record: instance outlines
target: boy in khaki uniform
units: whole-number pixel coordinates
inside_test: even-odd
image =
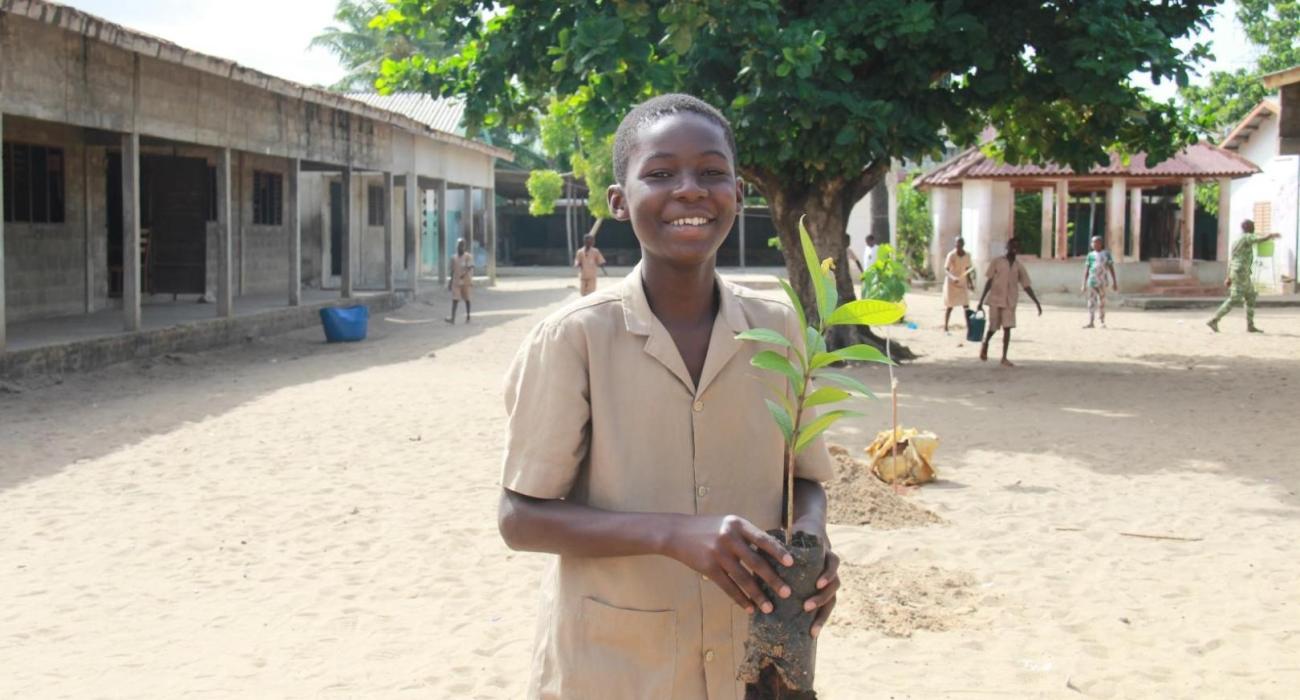
[[[596,290],[597,284],[597,271],[604,272],[605,259],[600,251],[594,246],[595,238],[594,234],[585,234],[584,239],[584,247],[577,252],[574,264],[579,270],[580,292],[581,296],[587,296]]]
[[[723,281],[715,272],[716,252],[732,225],[740,199],[730,125],[717,111],[693,97],[666,94],[635,107],[619,127],[614,150],[616,183],[608,192],[612,215],[632,222],[644,259],[623,282],[582,298],[546,318],[524,341],[505,380],[508,423],[498,526],[511,549],[556,553],[544,578],[537,641],[527,697],[548,699],[741,700],[744,688],[736,679],[753,611],[772,609],[757,580],[785,598],[791,592],[754,548],[791,564],[782,546],[763,531],[781,524],[783,438],[764,407],[764,389],[748,365],[757,348],[734,338],[742,330],[763,326],[802,338],[791,307]],[[825,494],[819,483],[833,476],[829,456],[820,437],[798,457],[795,494],[796,528],[825,537]],[[817,635],[835,603],[838,559],[828,548],[826,566],[806,609],[817,611],[809,634]]]
[[[472,256],[467,250],[467,245],[465,239],[457,239],[457,255],[451,260],[451,278],[449,282],[453,304],[450,316],[445,319],[447,323],[454,324],[458,303],[463,301],[465,305],[465,323],[469,323],[471,310],[470,294],[474,269]]]
[[[1003,340],[1001,366],[1006,367],[1015,367],[1007,358],[1012,329],[1016,327],[1016,308],[1018,304],[1019,292],[1022,286],[1037,306],[1038,315],[1042,316],[1042,307],[1033,290],[1027,270],[1017,261],[1018,241],[1013,237],[1006,242],[1006,256],[994,259],[990,264],[986,273],[986,284],[976,311],[982,310],[987,299],[989,307],[987,332],[981,346],[980,360],[987,360],[989,343],[999,327],[1003,330]]]

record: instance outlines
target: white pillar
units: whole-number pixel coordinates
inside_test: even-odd
[[[1052,239],[1054,228],[1054,189],[1050,187],[1042,187],[1041,192],[1040,244],[1040,258],[1044,260],[1052,259]]]
[[[385,272],[384,277],[385,291],[392,293],[395,289],[395,275],[393,255],[393,208],[391,204],[393,195],[393,174],[389,171],[383,171],[382,176],[383,202],[383,238],[384,252],[383,256]]]
[[[1219,192],[1218,219],[1216,249],[1216,260],[1222,262],[1228,261],[1229,255],[1229,244],[1231,232],[1231,180],[1227,178],[1218,179]]]
[[[354,264],[353,245],[352,205],[353,187],[353,174],[350,165],[344,167],[341,173],[342,191],[342,240],[341,249],[343,258],[341,268],[341,298],[350,298],[354,296],[354,283],[353,268]]]
[[[83,307],[86,314],[93,312],[95,299],[94,288],[94,246],[92,228],[92,202],[90,192],[90,165],[89,146],[83,137],[82,142],[82,201],[83,247],[83,278],[84,290]]]
[[[418,177],[414,171],[409,171],[405,177],[406,182],[404,193],[405,208],[404,229],[403,233],[407,249],[411,250],[411,258],[407,263],[407,272],[408,288],[413,296],[418,292],[418,282],[421,270],[421,260],[422,256],[421,241],[420,213],[417,207],[419,196]]]
[[[436,257],[438,266],[438,279],[440,287],[447,282],[447,238],[449,233],[448,190],[446,180],[440,180],[436,192],[436,199],[438,211],[438,230],[436,238],[438,248],[438,252]]]
[[[1126,187],[1126,180],[1122,178],[1114,178],[1107,193],[1106,206],[1106,245],[1115,261],[1120,262],[1124,261],[1125,219],[1126,209],[1125,205]]]
[[[288,176],[289,214],[288,279],[288,304],[293,307],[301,304],[301,217],[300,190],[301,160],[297,158],[290,159]]]
[[[127,331],[137,331],[141,329],[141,242],[139,174],[139,133],[123,134],[121,165],[122,169],[123,223],[123,304],[124,326]]]
[[[1059,180],[1056,186],[1055,258],[1062,260],[1068,258],[1068,244],[1069,184],[1067,180]]]
[[[221,148],[218,154],[217,175],[217,215],[218,227],[217,266],[217,316],[225,319],[233,315],[233,239],[231,189],[231,152],[229,148]]]
[[[963,219],[962,206],[962,189],[951,187],[934,187],[929,190],[931,222],[933,232],[930,253],[930,262],[937,279],[943,279],[944,272],[943,267],[948,251],[954,247],[956,238],[962,234]]]
[[[495,285],[497,277],[497,231],[495,193],[494,188],[484,189],[485,205],[485,218],[487,254],[487,273],[490,284]]]
[[[738,260],[739,266],[742,270],[746,268],[746,242],[745,203],[742,196],[742,200],[739,207],[738,218],[738,229],[739,251]]]
[[[1142,221],[1142,206],[1143,188],[1133,188],[1130,192],[1130,209],[1131,243],[1130,260],[1141,261]]]
[[[473,257],[474,244],[476,241],[476,228],[474,198],[475,188],[467,186],[463,189],[464,195],[464,210],[462,213],[462,230],[461,237],[466,241],[466,249]]]
[[[1190,263],[1194,258],[1194,232],[1195,210],[1195,179],[1185,178],[1182,185],[1182,194],[1183,198],[1182,207],[1181,238],[1181,259]],[[1190,269],[1183,270],[1190,273]]]

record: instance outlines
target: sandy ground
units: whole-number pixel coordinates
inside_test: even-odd
[[[545,557],[507,552],[495,533],[497,463],[503,420],[500,378],[524,332],[573,291],[568,279],[513,278],[478,294],[475,325],[446,327],[443,307],[415,303],[372,323],[372,340],[352,346],[325,346],[311,330],[211,353],[170,357],[52,381],[26,382],[0,398],[0,698],[520,698],[531,643],[537,579]],[[1239,314],[1216,337],[1201,325],[1204,312],[1111,312],[1109,330],[1081,331],[1081,310],[1050,307],[1040,320],[1022,306],[1011,371],[977,361],[973,347],[941,332],[935,295],[910,298],[916,329],[893,332],[925,357],[900,370],[903,420],[940,434],[939,481],[904,497],[938,516],[917,527],[835,526],[831,535],[846,564],[841,608],[822,641],[818,675],[822,698],[1065,697],[1288,697],[1300,683],[1300,556],[1300,475],[1296,393],[1300,379],[1300,310],[1261,311],[1267,336],[1246,336]],[[887,422],[885,402],[831,437],[855,453]],[[883,393],[889,386],[882,370],[855,370]]]

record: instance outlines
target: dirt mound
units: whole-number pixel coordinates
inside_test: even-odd
[[[910,566],[884,561],[864,565],[844,564],[838,569],[843,584],[838,596],[839,604],[832,618],[835,625],[858,630],[877,630],[889,637],[910,637],[916,631],[946,631],[962,625],[967,617],[976,612],[978,600],[975,578],[967,572],[949,571],[932,566]]]
[[[835,479],[826,485],[828,500],[828,521],[833,524],[866,525],[879,529],[895,529],[945,523],[943,518],[913,502],[873,475],[867,462],[853,457],[846,447],[830,444],[829,449],[835,464]]]

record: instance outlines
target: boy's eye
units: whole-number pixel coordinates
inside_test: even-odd
[[[647,174],[647,177],[654,178],[661,178],[672,177],[672,172],[665,170],[654,170]]]

